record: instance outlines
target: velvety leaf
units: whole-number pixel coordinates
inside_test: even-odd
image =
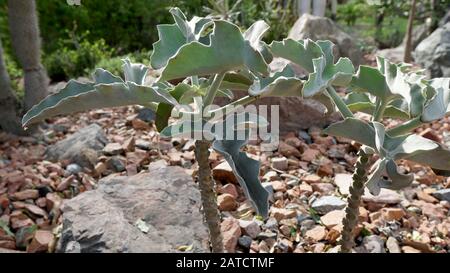
[[[268,202],[269,194],[262,185],[259,179],[259,174],[260,162],[249,157],[240,149],[248,142],[245,140],[217,140],[213,142],[213,148],[219,153],[224,156],[225,159],[231,167],[235,175],[244,191],[245,195],[250,199],[258,214],[265,218],[268,216]]]
[[[414,179],[414,175],[412,174],[403,174],[398,171],[398,169],[397,165],[394,160],[388,160],[386,164],[386,171],[388,176],[390,180],[380,180],[380,184],[378,185],[382,188],[385,188],[393,190],[399,190],[409,186],[413,181]]]
[[[429,166],[433,169],[444,171],[450,171],[450,150],[446,147],[437,143],[437,147],[431,150],[427,150],[412,154],[413,155],[406,155],[401,158],[409,160],[424,165]]]
[[[303,85],[303,81],[294,76],[296,75],[289,66],[286,66],[282,72],[276,72],[273,76],[265,78],[259,78],[255,79],[254,83],[250,87],[248,91],[250,96],[259,96],[263,97],[268,96],[286,96],[297,97],[301,96],[301,93]]]
[[[310,97],[322,91],[329,86],[333,85],[340,86],[345,86],[351,82],[354,71],[353,63],[347,58],[340,58],[336,64],[331,65],[327,65],[327,60],[323,57],[313,60],[314,69],[314,73],[309,74],[309,78],[304,85],[303,92],[304,97]]]
[[[328,127],[324,129],[324,133],[329,135],[343,137],[354,140],[360,143],[368,146],[374,148],[376,147],[375,140],[375,132],[373,127],[367,123],[361,120],[354,118],[346,118],[345,120],[337,122],[332,124]]]
[[[245,68],[249,69],[250,71],[264,75],[268,75],[268,67],[260,53],[252,47],[249,42],[245,40],[242,34],[237,26],[226,21],[218,20],[214,22],[214,31],[210,37],[210,45],[205,45],[198,42],[192,42],[181,47],[175,56],[171,58],[161,74],[160,81],[165,81],[178,78],[182,78],[194,75],[208,75]]]
[[[396,95],[392,94],[386,82],[383,74],[377,69],[372,67],[364,66],[360,66],[358,71],[355,76],[354,75],[350,84],[350,88],[354,91],[359,92],[366,92],[378,97],[384,101],[386,101],[395,96]]]
[[[131,63],[129,59],[127,58],[123,60],[124,62],[123,66],[122,66],[124,71],[125,81],[130,82],[132,82],[138,85],[143,85],[145,80],[146,75],[148,70],[148,67],[147,67],[142,64],[135,63]]]
[[[158,131],[160,131],[167,127],[169,118],[170,118],[173,107],[173,105],[171,104],[163,103],[159,103],[157,107],[155,124],[157,128]],[[176,86],[176,87],[172,89],[169,93],[175,100],[180,101],[180,98],[187,92],[192,88],[189,84],[181,83]]]
[[[186,44],[186,39],[183,34],[179,28],[176,24],[165,24],[161,25],[157,25],[159,40],[153,44],[153,49],[150,63],[153,69],[158,69],[162,68],[166,66],[168,61],[171,57],[175,55],[179,48]]]
[[[269,51],[268,46],[261,40],[264,35],[270,27],[270,26],[263,21],[264,20],[259,20],[252,24],[244,33],[244,39],[245,39],[250,42],[250,45],[255,49],[261,53],[266,63],[270,63],[271,62],[273,58]]]
[[[66,86],[57,93],[49,96],[33,107],[25,114],[22,120],[23,126],[25,127],[31,124],[36,123],[53,116],[101,108],[122,106],[138,104],[146,104],[152,102],[161,102],[171,104],[177,104],[176,100],[171,97],[166,91],[156,87],[152,87],[142,86],[129,81],[125,83],[103,69],[95,70],[94,79],[98,82],[92,83],[83,83],[71,80]]]
[[[387,160],[385,159],[381,159],[377,160],[372,167],[373,171],[371,173],[368,177],[368,182],[367,180],[366,186],[369,190],[371,194],[376,195],[380,194],[380,180],[383,180],[383,173],[385,173]]]
[[[269,46],[270,49],[274,56],[283,58],[288,60],[300,66],[310,73],[314,72],[313,60],[317,58],[322,57],[324,54],[320,46],[316,43],[309,39],[297,41],[289,38],[282,41],[273,41]]]
[[[450,78],[438,78],[431,80],[430,85],[436,90],[436,94],[434,96],[428,103],[425,107],[421,119],[424,122],[429,122],[440,119],[446,116],[450,111]]]

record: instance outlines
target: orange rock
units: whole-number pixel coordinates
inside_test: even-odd
[[[311,239],[314,241],[319,241],[324,240],[327,234],[325,227],[317,225],[313,228],[307,231],[306,232],[305,234],[307,238]]]
[[[404,217],[405,216],[405,212],[400,208],[385,208],[383,214],[383,218],[387,221],[398,221]]]
[[[52,232],[44,230],[40,230],[36,231],[32,240],[30,244],[27,248],[27,252],[32,253],[42,252],[46,252],[50,249],[48,248],[53,245],[53,242],[55,238]]]
[[[28,189],[26,190],[14,193],[12,196],[13,199],[16,200],[23,201],[21,200],[32,199],[36,199],[39,197],[39,193],[38,190]]]
[[[232,195],[234,199],[237,199],[238,195],[238,192],[236,186],[233,184],[229,183],[222,187],[218,190],[218,193],[225,194],[225,193],[228,194]]]
[[[275,181],[271,182],[271,184],[275,192],[276,191],[285,192],[287,189],[287,187],[285,183],[281,181]]]
[[[439,202],[439,200],[429,194],[424,192],[425,191],[418,191],[417,194],[417,196],[419,200],[423,200],[423,201],[431,203],[435,203]]]
[[[313,193],[313,189],[309,184],[302,182],[299,186],[299,192],[302,194],[303,193],[307,195],[309,195]]]
[[[297,212],[294,210],[292,210],[281,208],[272,207],[271,209],[271,213],[272,215],[278,222],[284,219],[292,218],[297,216]]]
[[[310,162],[317,158],[320,154],[321,154],[319,150],[309,148],[305,150],[301,156],[301,160],[304,161]]]
[[[278,152],[282,155],[289,158],[290,157],[292,156],[300,158],[302,155],[299,150],[295,147],[288,144],[282,141],[281,141],[278,147]]]
[[[345,211],[343,210],[335,210],[329,212],[320,218],[323,225],[324,225],[329,229],[330,229],[335,226],[341,224],[343,219],[345,216]]]
[[[308,184],[321,182],[321,177],[318,176],[314,174],[310,174],[306,176],[302,179],[302,180],[307,183],[308,183]]]
[[[225,161],[224,161],[212,169],[212,174],[215,180],[222,181],[229,183],[233,183],[236,184],[238,183],[236,178],[229,164]]]
[[[234,197],[230,194],[225,193],[218,196],[217,201],[219,210],[224,211],[232,211],[236,209],[238,205]]]

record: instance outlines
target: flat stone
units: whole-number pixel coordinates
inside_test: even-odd
[[[257,222],[253,221],[241,220],[239,220],[239,224],[242,230],[243,234],[247,235],[254,239],[255,238],[256,238],[261,231],[261,230]]]
[[[329,212],[334,210],[338,210],[342,209],[346,206],[346,202],[337,197],[333,196],[326,196],[318,198],[316,201],[312,203],[311,207],[320,214],[325,214]]]
[[[118,143],[109,143],[104,147],[103,152],[106,155],[112,156],[113,155],[118,155],[124,152],[122,145]]]
[[[349,192],[350,187],[353,182],[352,176],[353,175],[344,173],[340,173],[335,175],[334,182],[338,187],[339,191],[342,195],[347,195],[351,194]]]
[[[234,174],[230,165],[225,161],[224,161],[212,169],[212,174],[214,178],[214,179],[218,181],[222,181],[226,183],[232,183],[237,184],[238,182]]]
[[[401,253],[401,250],[398,241],[393,237],[389,237],[386,242],[386,246],[389,251],[389,253]]]
[[[362,197],[362,200],[366,202],[372,202],[382,204],[392,204],[392,205],[400,203],[403,199],[397,192],[389,189],[382,188],[379,195],[375,196],[369,193],[367,189]]]
[[[441,201],[446,201],[450,202],[450,189],[443,189],[441,190],[435,191],[432,195]]]
[[[323,225],[324,225],[329,229],[330,229],[335,226],[341,224],[345,216],[345,211],[343,210],[334,210],[329,212],[320,218]]]
[[[224,211],[231,211],[235,210],[238,206],[238,205],[234,197],[230,194],[225,193],[218,196],[217,201],[218,206],[219,210]]]
[[[327,233],[325,227],[317,225],[313,228],[306,231],[305,236],[308,238],[313,240],[314,241],[320,241],[325,239]]]
[[[274,169],[281,170],[287,170],[288,168],[288,161],[286,157],[280,157],[276,158],[272,158],[271,160],[272,166]]]

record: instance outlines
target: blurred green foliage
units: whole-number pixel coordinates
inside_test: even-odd
[[[121,58],[127,56],[148,64],[149,60],[148,54],[158,37],[155,25],[163,23],[172,23],[172,16],[168,11],[170,7],[177,6],[186,13],[189,18],[195,15],[229,19],[244,29],[250,26],[254,21],[264,19],[271,27],[264,39],[268,42],[284,38],[298,17],[295,0],[267,0],[263,1],[247,0],[134,0],[130,1],[116,0],[101,1],[97,0],[81,0],[81,6],[71,6],[64,0],[37,0],[42,43],[42,59],[52,80],[55,81],[82,76],[89,72],[96,66],[104,66],[114,72],[121,71]],[[349,32],[362,39],[361,44],[365,49],[394,47],[401,43],[405,33],[410,4],[410,0],[381,0],[381,5],[368,5],[365,0],[339,1],[337,16],[337,22]],[[10,46],[7,16],[7,0],[0,0],[0,38],[2,39],[7,67],[15,87],[19,87],[18,81],[23,75]],[[435,0],[437,7],[433,10],[430,6],[430,1],[418,1],[418,9],[416,23],[423,23],[426,18],[431,18],[433,26],[443,16],[448,8],[450,0]]]

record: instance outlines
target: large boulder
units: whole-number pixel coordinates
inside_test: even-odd
[[[180,167],[167,166],[161,162],[151,163],[148,172],[129,177],[118,176],[105,178],[100,181],[97,189],[83,193],[65,203],[63,207],[63,224],[62,235],[58,244],[57,252],[79,252],[83,253],[102,252],[178,252],[177,247],[193,245],[190,252],[208,252],[207,240],[208,234],[200,212],[200,194],[191,177]]]
[[[424,40],[418,45],[413,53],[414,58],[416,62],[422,66],[427,69],[431,77],[450,77],[450,21],[443,26],[435,30],[429,37]]]
[[[385,49],[377,51],[377,55],[378,55],[388,59],[393,62],[402,62],[404,58],[404,54],[406,42],[406,36],[403,41],[398,47]],[[413,50],[417,47],[419,43],[425,39],[429,34],[429,28],[427,24],[420,24],[422,25],[414,26],[412,33],[412,39],[411,46],[412,50]]]
[[[52,161],[67,161],[70,163],[75,163],[83,167],[92,168],[97,159],[97,152],[103,149],[108,142],[105,134],[100,126],[96,124],[91,124],[65,139],[58,142],[47,149],[45,155],[46,159]]]
[[[331,19],[307,14],[303,14],[295,23],[289,33],[288,37],[296,40],[309,38],[315,41],[318,40],[330,40],[336,45],[335,50],[335,54],[336,58],[343,57],[347,57],[352,60],[356,67],[362,62],[362,53],[358,46],[355,42],[356,40],[337,26]]]

